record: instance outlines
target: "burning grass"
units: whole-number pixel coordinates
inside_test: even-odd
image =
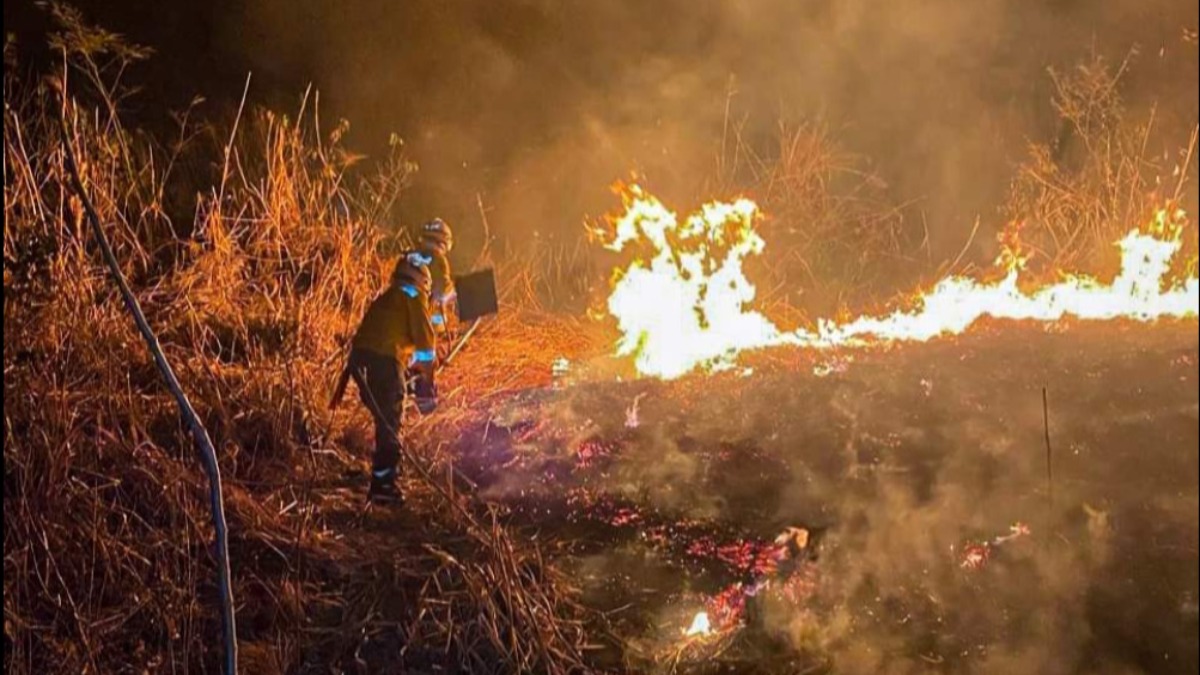
[[[1188,180],[1196,160],[1196,135],[1195,131],[1176,157],[1156,155],[1148,150],[1157,131],[1153,114],[1142,120],[1128,110],[1121,96],[1121,83],[1137,53],[1132,53],[1116,67],[1097,55],[1067,72],[1051,72],[1055,95],[1053,103],[1060,119],[1060,135],[1052,144],[1031,144],[1028,158],[1012,183],[1005,211],[1011,222],[1018,223],[1023,244],[1040,259],[1039,264],[1049,269],[1085,265],[1093,267],[1109,264],[1103,257],[1104,244],[1121,236],[1122,223],[1145,222],[1157,209],[1188,207]],[[1194,237],[1190,253],[1195,257]]]
[[[1135,319],[1149,323],[1164,318],[1195,317],[1200,309],[1200,288],[1195,277],[1178,272],[1189,267],[1181,260],[1187,223],[1185,214],[1159,211],[1151,224],[1130,230],[1118,243],[1121,270],[1109,281],[1071,271],[1054,270],[1059,279],[1041,282],[1027,273],[1028,255],[1017,243],[1006,247],[997,263],[998,281],[951,275],[938,281],[930,290],[916,293],[906,307],[884,315],[819,320],[814,327],[786,332],[755,308],[757,290],[744,271],[748,260],[762,253],[766,244],[755,228],[761,217],[757,205],[748,199],[708,203],[683,219],[636,184],[623,191],[624,212],[595,234],[610,249],[628,255],[632,260],[614,274],[614,287],[606,306],[621,330],[617,356],[634,358],[640,374],[674,379],[694,370],[729,369],[742,352],[787,344],[823,350],[887,343],[922,342],[965,333],[985,318],[1056,323],[1064,319],[1093,320]]]
[[[604,247],[621,255],[606,306],[621,332],[616,355],[634,358],[640,374],[673,379],[693,370],[729,369],[744,351],[791,344],[820,350],[889,342],[919,342],[964,333],[985,317],[1053,323],[1069,318],[1089,320],[1182,318],[1197,316],[1196,235],[1182,206],[1195,156],[1196,132],[1165,183],[1163,166],[1147,157],[1154,119],[1140,127],[1126,121],[1118,90],[1121,72],[1114,74],[1097,58],[1068,75],[1054,74],[1056,105],[1065,133],[1054,146],[1036,146],[1014,185],[1010,209],[1023,216],[998,232],[999,251],[993,271],[970,274],[951,273],[963,258],[943,266],[914,293],[883,314],[859,313],[842,304],[839,316],[827,315],[787,331],[760,310],[774,293],[761,299],[750,268],[762,265],[767,249],[778,245],[785,253],[772,256],[785,279],[798,277],[786,262],[791,258],[812,270],[815,241],[822,254],[853,250],[858,258],[839,258],[843,270],[882,269],[888,250],[901,260],[906,250],[900,209],[872,221],[873,203],[856,198],[870,179],[853,180],[845,196],[832,197],[839,176],[854,174],[823,135],[808,128],[789,132],[775,163],[759,160],[735,133],[734,166],[725,170],[736,177],[740,161],[747,163],[751,189],[779,213],[767,213],[750,198],[707,202],[685,215],[674,211],[640,185],[618,186],[624,209],[590,231]],[[1111,248],[1119,249],[1119,264],[1113,269]],[[761,229],[781,236],[771,244]],[[1090,262],[1090,268],[1065,267]]]

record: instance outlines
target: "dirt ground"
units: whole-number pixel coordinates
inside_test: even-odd
[[[778,351],[752,357],[742,371],[663,382],[570,382],[508,396],[453,442],[461,466],[488,499],[505,507],[508,520],[547,548],[580,586],[587,604],[604,611],[610,634],[594,655],[598,667],[629,671],[909,673],[1190,673],[1200,668],[1200,641],[1197,637],[1198,427],[1197,336],[1194,322],[1174,325],[1088,325],[1056,331],[997,324],[969,337],[866,353],[831,355]],[[737,624],[704,641],[682,638],[691,617],[725,589],[773,574],[779,590],[753,599]],[[781,530],[806,527],[815,537],[801,569],[788,575],[763,569],[764,556]],[[987,548],[988,557],[977,569],[964,562],[971,546],[1009,534],[1018,523],[1030,533]]]

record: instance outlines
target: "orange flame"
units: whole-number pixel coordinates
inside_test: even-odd
[[[1183,280],[1169,281],[1170,267],[1182,248],[1186,214],[1163,210],[1149,227],[1131,230],[1118,244],[1122,255],[1122,271],[1108,284],[1090,276],[1063,274],[1060,282],[1032,287],[1023,276],[1025,260],[1017,249],[1008,246],[997,264],[1004,274],[999,281],[987,282],[965,277],[948,277],[917,297],[913,308],[882,316],[865,316],[842,321],[820,320],[815,328],[785,332],[751,306],[757,291],[742,273],[745,259],[762,253],[767,243],[754,231],[759,209],[750,199],[707,204],[684,221],[637,185],[623,191],[625,214],[611,220],[611,231],[599,233],[607,249],[620,252],[634,250],[641,255],[616,273],[607,308],[622,332],[616,354],[633,358],[640,374],[672,379],[698,369],[717,370],[732,366],[739,352],[773,346],[792,345],[822,349],[925,340],[964,333],[983,318],[1056,322],[1068,318],[1093,321],[1123,319],[1148,322],[1163,318],[1195,318],[1200,312],[1200,286],[1193,268]]]

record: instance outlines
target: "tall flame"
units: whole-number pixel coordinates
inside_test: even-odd
[[[1060,282],[1032,287],[1023,276],[1023,258],[1011,250],[999,262],[1004,277],[991,283],[953,275],[917,297],[913,307],[884,316],[865,316],[842,322],[822,320],[812,329],[785,332],[751,306],[757,291],[742,272],[745,259],[762,253],[766,244],[754,229],[760,211],[750,199],[708,204],[682,222],[657,199],[636,185],[623,192],[625,213],[611,221],[611,230],[599,233],[608,249],[620,252],[634,250],[641,256],[616,273],[607,307],[623,332],[617,346],[617,355],[633,357],[640,374],[671,379],[700,368],[719,369],[731,366],[740,351],[789,344],[821,349],[924,340],[964,333],[982,318],[1055,322],[1070,317],[1081,320],[1127,319],[1146,322],[1162,318],[1193,318],[1200,314],[1200,286],[1193,268],[1186,279],[1170,281],[1170,266],[1183,247],[1185,213],[1162,211],[1150,226],[1132,230],[1118,243],[1122,258],[1121,272],[1109,283],[1084,275],[1063,275]]]
[[[608,302],[609,311],[617,320],[623,334],[616,348],[620,356],[634,356],[640,373],[668,378],[678,377],[702,365],[717,367],[729,364],[736,351],[780,344],[785,336],[761,313],[746,310],[757,292],[743,274],[743,260],[762,252],[766,242],[753,230],[758,208],[749,200],[709,204],[682,223],[661,202],[634,185],[624,193],[626,212],[613,223],[612,239],[606,246],[617,252],[636,246],[649,253],[648,259],[637,259],[619,274]]]

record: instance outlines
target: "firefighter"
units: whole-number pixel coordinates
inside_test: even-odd
[[[418,236],[418,247],[421,252],[432,258],[431,270],[432,280],[431,299],[432,321],[439,334],[444,334],[448,329],[447,320],[448,306],[456,297],[448,256],[453,248],[454,242],[452,230],[446,222],[438,217],[421,226]]]
[[[398,469],[401,447],[399,432],[402,408],[407,389],[411,388],[415,395],[418,410],[423,414],[430,414],[437,407],[437,394],[434,379],[436,356],[436,339],[429,308],[429,295],[432,285],[431,271],[432,257],[413,250],[401,256],[397,263],[388,288],[370,305],[353,340],[348,368],[362,399],[375,421],[375,444],[369,498],[373,503],[402,504],[403,496],[398,486]],[[406,361],[409,387],[398,359]]]

